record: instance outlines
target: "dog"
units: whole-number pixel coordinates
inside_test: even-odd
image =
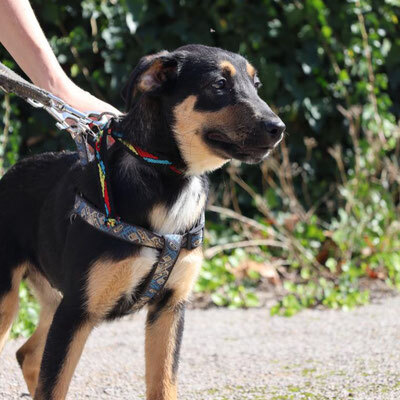
[[[21,280],[25,279],[41,305],[40,321],[36,330],[16,355],[30,394],[36,400],[65,400],[70,382],[86,341],[93,328],[101,322],[129,314],[143,294],[158,256],[157,250],[125,242],[97,230],[79,218],[70,218],[76,192],[80,193],[98,209],[102,206],[99,194],[97,166],[92,162],[85,166],[80,164],[76,152],[62,152],[37,155],[18,162],[0,179],[0,351],[18,309],[18,290]],[[205,208],[208,190],[207,173],[221,167],[232,158],[252,164],[262,161],[282,139],[285,127],[282,121],[258,95],[257,90],[261,85],[255,68],[242,56],[217,48],[200,45],[188,45],[171,52],[165,51],[142,58],[132,73],[123,91],[127,112],[113,122],[129,143],[168,159],[184,173],[177,174],[167,168],[157,167],[134,157],[118,145],[109,148],[110,185],[116,211],[122,220],[161,234],[185,233],[197,223]],[[201,247],[191,250],[182,249],[163,290],[149,302],[145,334],[146,386],[147,400],[177,400],[177,369],[184,322],[184,309],[202,262]]]

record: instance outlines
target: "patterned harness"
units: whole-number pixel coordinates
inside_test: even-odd
[[[73,214],[78,216],[92,227],[113,237],[124,241],[133,244],[156,249],[160,252],[159,258],[153,267],[151,280],[144,292],[135,305],[135,309],[143,306],[162,290],[168,279],[182,249],[192,250],[200,246],[203,242],[204,224],[204,211],[197,225],[184,234],[168,234],[162,235],[122,221],[115,215],[110,189],[107,156],[108,145],[107,140],[108,135],[121,145],[132,155],[154,165],[165,166],[177,174],[183,173],[169,161],[161,159],[125,141],[122,135],[111,128],[112,119],[99,132],[96,140],[93,146],[94,150],[94,160],[98,165],[100,187],[104,206],[104,212],[100,211],[90,204],[80,195],[76,194]],[[84,165],[89,162],[87,143],[80,135],[80,141],[75,140],[78,150],[80,162]]]

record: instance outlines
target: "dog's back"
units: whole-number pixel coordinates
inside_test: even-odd
[[[13,166],[3,177],[0,181],[0,248],[18,246],[18,262],[27,261],[20,258],[28,258],[33,254],[37,236],[40,212],[42,206],[50,194],[55,190],[61,179],[77,159],[76,153],[47,153],[25,159]],[[7,267],[3,261],[0,266],[1,270]],[[6,252],[1,251],[2,258]]]

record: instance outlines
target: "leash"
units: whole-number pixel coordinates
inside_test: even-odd
[[[91,127],[101,129],[107,121],[107,116],[114,117],[116,116],[110,112],[101,113],[91,112],[87,113],[83,113],[75,109],[53,94],[32,84],[1,63],[0,64],[0,88],[6,93],[13,93],[25,100],[35,108],[41,108],[48,112],[57,121],[56,126],[61,130],[67,130],[70,134],[76,145],[80,161],[84,165],[93,159],[88,148],[88,139],[96,140],[96,134]]]
[[[4,65],[0,62],[0,89],[7,93],[14,93],[25,100],[34,107],[46,110],[56,121],[57,128],[69,131],[76,145],[80,162],[84,166],[91,162],[96,162],[99,170],[99,180],[105,212],[99,211],[80,195],[76,194],[74,207],[70,217],[77,216],[94,228],[113,237],[132,244],[153,248],[160,251],[160,255],[151,272],[152,276],[150,281],[142,296],[135,303],[134,309],[142,307],[162,290],[168,279],[182,249],[192,250],[202,245],[204,233],[204,211],[197,225],[184,234],[170,234],[160,235],[144,228],[129,224],[120,220],[115,214],[110,189],[107,156],[108,149],[107,140],[108,135],[124,147],[130,154],[156,166],[165,166],[177,174],[182,174],[182,171],[175,167],[170,161],[162,159],[133,145],[125,140],[122,134],[114,131],[111,126],[113,119],[117,116],[108,112],[98,113],[94,112],[83,113],[75,109],[56,96],[30,83]],[[94,156],[89,149],[89,140],[93,144]]]

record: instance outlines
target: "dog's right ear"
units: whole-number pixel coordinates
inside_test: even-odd
[[[177,77],[179,66],[179,56],[167,51],[163,51],[158,53],[141,58],[141,59],[131,74],[126,85],[124,87],[121,94],[126,105],[126,109],[129,110],[133,104],[133,100],[139,92],[146,93],[151,93],[155,94],[160,93]]]

